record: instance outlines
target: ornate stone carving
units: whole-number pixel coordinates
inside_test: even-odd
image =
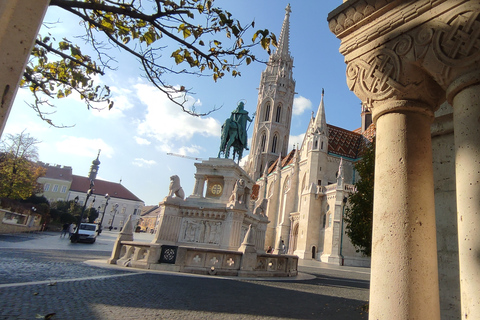
[[[357,33],[355,39],[343,35],[341,52],[345,54],[364,49],[364,55],[355,52],[354,59],[348,62],[347,71],[347,84],[366,104],[368,108],[372,108],[376,101],[384,101],[390,99],[403,100],[419,100],[436,109],[445,99],[445,92],[453,82],[466,73],[476,73],[480,66],[480,4],[469,1],[459,4],[452,10],[433,17],[431,8],[440,5],[443,1],[418,1],[409,6],[398,6],[389,12],[389,19],[378,19],[360,32],[357,31],[363,26],[358,17],[354,19],[355,14],[367,8],[366,1],[358,1],[347,6],[345,2],[343,10],[337,10],[337,15],[329,17],[332,29],[333,20],[343,28],[350,26],[349,21],[359,21],[355,26]],[[407,22],[418,18],[419,24],[414,27],[407,27]],[[462,81],[460,83],[474,82],[476,77],[470,77],[475,79]],[[400,36],[391,38],[398,29]],[[381,35],[385,36],[378,39],[375,45],[372,41]],[[382,1],[371,1],[378,4]],[[390,22],[399,21],[395,25]],[[386,39],[382,44],[380,39]],[[382,6],[390,1],[385,1]]]
[[[218,221],[201,220],[201,221],[196,220],[192,219],[184,219],[182,225],[180,236],[180,241],[185,242],[203,243],[212,244],[219,244],[223,227],[222,226],[222,222]]]

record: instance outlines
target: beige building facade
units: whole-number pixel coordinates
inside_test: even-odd
[[[54,165],[46,164],[42,162],[37,163],[47,170],[45,176],[38,178],[37,182],[43,185],[43,192],[37,195],[42,195],[51,203],[58,201],[66,201],[72,182],[72,167],[68,166]]]

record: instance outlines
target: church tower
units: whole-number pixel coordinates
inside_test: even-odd
[[[279,39],[277,50],[270,56],[266,70],[262,72],[259,90],[254,128],[249,159],[246,169],[250,176],[255,180],[259,178],[266,168],[275,162],[281,154],[282,158],[287,155],[292,113],[293,101],[295,90],[295,82],[292,75],[293,61],[289,51],[289,21],[291,10],[287,4],[285,17]]]

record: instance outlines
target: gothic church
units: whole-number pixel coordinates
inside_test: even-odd
[[[316,114],[312,114],[301,146],[287,154],[295,86],[292,70],[294,61],[289,52],[289,30],[290,6],[288,4],[276,52],[271,55],[266,70],[262,72],[259,89],[258,100],[250,153],[245,169],[260,187],[258,194],[258,201],[268,198],[267,216],[270,222],[267,227],[265,245],[274,248],[278,252],[284,244],[288,253],[298,256],[302,259],[312,259],[334,264],[345,265],[368,266],[370,261],[357,252],[344,232],[345,228],[342,219],[348,195],[354,191],[354,184],[358,176],[355,172],[354,165],[361,157],[361,151],[374,134],[375,129],[371,122],[370,112],[362,111],[362,127],[354,131],[346,130],[326,123],[323,90],[320,104]]]

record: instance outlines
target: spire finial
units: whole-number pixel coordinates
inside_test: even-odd
[[[324,103],[324,91],[322,87],[322,92],[321,99],[316,116],[314,125],[314,129],[316,129],[322,134],[327,134],[327,130],[325,110]]]
[[[278,48],[276,52],[277,55],[282,56],[289,56],[289,21],[290,13],[292,12],[291,9],[290,4],[288,4],[285,10],[286,12],[279,39],[278,44]]]

